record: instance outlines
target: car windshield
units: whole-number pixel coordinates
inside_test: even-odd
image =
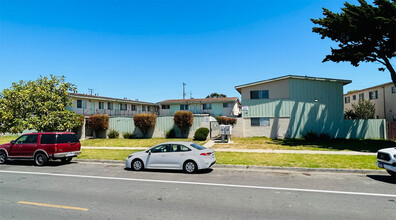
[[[194,143],[189,146],[191,146],[198,150],[202,150],[206,149],[206,148],[200,145]]]

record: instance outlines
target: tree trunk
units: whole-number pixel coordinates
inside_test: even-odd
[[[391,75],[391,79],[392,79],[394,85],[396,86],[396,74],[395,70],[392,66],[388,59],[389,58],[384,57],[383,59],[384,59],[386,67],[389,71]]]

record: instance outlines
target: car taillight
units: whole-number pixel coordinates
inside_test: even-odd
[[[202,153],[199,155],[206,156],[210,156],[211,155],[210,151],[209,153]]]
[[[55,152],[58,150],[56,144],[54,148]]]

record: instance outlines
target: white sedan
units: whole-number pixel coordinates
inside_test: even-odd
[[[207,169],[214,165],[216,161],[215,155],[213,149],[207,149],[204,147],[192,142],[166,142],[152,147],[147,150],[134,153],[129,155],[126,160],[126,167],[138,171],[144,169],[168,169],[183,170],[188,173],[193,173],[198,170]]]

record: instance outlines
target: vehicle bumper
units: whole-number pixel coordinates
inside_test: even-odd
[[[395,172],[396,172],[396,166],[395,166],[381,162],[376,162],[376,164],[379,168],[383,168],[387,170],[389,170]]]
[[[127,168],[131,168],[131,158],[127,158],[125,162],[126,169]]]
[[[71,157],[75,157],[79,155],[80,153],[81,155],[81,151],[72,151],[72,152],[56,153],[53,154],[53,158],[58,158]]]
[[[216,159],[214,158],[209,159],[211,160],[206,160],[202,161],[199,167],[199,169],[207,169],[211,167],[216,163]]]

